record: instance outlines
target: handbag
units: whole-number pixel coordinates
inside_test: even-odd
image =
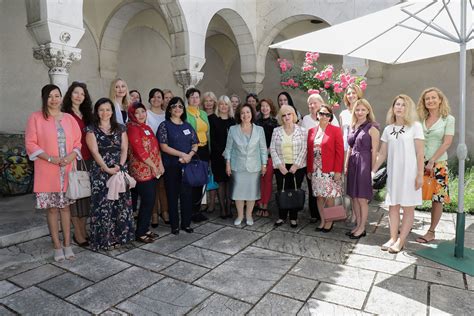
[[[293,175],[294,184],[295,188],[293,189],[285,190],[285,178],[283,178],[283,183],[282,190],[276,193],[276,201],[279,209],[293,209],[300,210],[304,208],[305,200],[305,192],[302,188],[298,189],[297,186],[295,177]]]
[[[339,205],[334,206],[330,207],[323,207],[323,214],[324,220],[329,222],[345,220],[347,217],[347,213],[345,207],[344,208],[343,198],[341,200],[341,204]],[[326,204],[327,198],[326,198],[324,202],[324,206]],[[341,196],[342,197],[344,197],[344,191]],[[344,183],[342,187],[344,188]]]
[[[215,182],[213,174],[211,170],[209,170],[208,177],[207,185],[206,190],[208,191],[217,190],[219,187],[218,183]]]
[[[81,160],[81,166],[83,170],[77,170],[77,162],[74,162],[71,170],[68,175],[68,188],[66,193],[66,197],[70,199],[74,199],[75,200],[85,198],[91,196],[91,187],[90,176],[86,166],[83,160]]]
[[[424,174],[423,178],[422,193],[422,200],[426,200],[431,201],[433,196],[436,192],[436,187],[437,183],[435,178],[434,177],[432,169],[429,174]]]
[[[382,189],[385,187],[387,179],[387,168],[385,167],[380,169],[375,173],[373,180],[373,186],[372,184],[373,189],[378,190]]]
[[[208,162],[200,160],[198,157],[197,159],[193,159],[188,163],[184,165],[182,171],[183,179],[184,183],[185,183],[192,187],[198,187],[206,185],[208,181]]]

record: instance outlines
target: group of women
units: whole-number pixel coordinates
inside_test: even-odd
[[[25,140],[29,158],[35,162],[35,190],[38,209],[47,209],[49,227],[54,247],[54,260],[59,261],[75,258],[70,243],[70,221],[74,226],[74,241],[80,246],[89,246],[95,250],[107,250],[135,240],[149,244],[158,237],[149,227],[157,227],[159,215],[176,236],[181,230],[192,234],[191,222],[207,220],[202,204],[205,193],[203,186],[192,186],[183,178],[183,167],[195,158],[210,163],[209,170],[218,188],[209,192],[207,211],[213,212],[218,198],[221,218],[232,218],[231,205],[234,200],[237,212],[234,224],[240,226],[244,219],[247,225],[254,225],[253,215],[270,217],[268,204],[272,194],[272,182],[274,173],[278,190],[300,189],[305,176],[310,190],[309,198],[310,222],[319,222],[316,230],[326,233],[331,231],[334,222],[324,216],[324,208],[333,206],[336,198],[345,192],[352,200],[353,229],[347,232],[348,238],[357,239],[365,236],[369,202],[373,197],[372,175],[386,159],[388,176],[386,202],[389,206],[390,240],[381,249],[398,253],[403,247],[413,223],[414,206],[421,204],[421,192],[424,171],[433,174],[438,185],[432,197],[433,205],[431,226],[425,235],[418,238],[417,242],[429,242],[435,238],[435,230],[441,216],[443,204],[449,202],[448,187],[447,152],[454,134],[454,121],[445,95],[437,87],[424,90],[416,107],[411,98],[405,95],[396,96],[387,114],[387,125],[381,136],[370,103],[362,97],[362,91],[355,83],[347,87],[343,100],[347,107],[337,119],[331,106],[326,104],[319,94],[311,94],[307,100],[309,113],[302,118],[287,91],[278,95],[278,109],[269,98],[259,100],[257,95],[249,93],[243,105],[237,95],[216,97],[212,92],[202,93],[193,87],[186,92],[187,102],[167,91],[156,88],[149,90],[148,106],[144,106],[139,91],[129,91],[125,80],[117,79],[112,82],[109,98],[101,98],[93,105],[85,83],[73,82],[62,99],[60,88],[50,84],[42,88],[42,110],[31,115],[27,124]],[[75,201],[67,198],[68,174],[74,169],[90,171],[92,197]],[[279,208],[275,227],[281,226],[288,220],[292,229],[298,226],[298,208]],[[136,186],[110,196],[113,180],[119,177],[126,179],[126,172],[136,181]],[[59,237],[58,216],[63,230],[63,244]],[[399,229],[400,208],[403,208],[403,221]],[[89,234],[86,229],[87,218],[91,218]],[[137,223],[133,221],[137,210]]]

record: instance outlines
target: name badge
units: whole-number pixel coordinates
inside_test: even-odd
[[[189,129],[184,129],[186,130],[183,130],[184,135],[190,135],[191,133]]]
[[[148,136],[152,134],[147,130],[144,131],[146,136]]]

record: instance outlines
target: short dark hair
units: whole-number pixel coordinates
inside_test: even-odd
[[[252,106],[247,103],[246,103],[242,105],[238,107],[237,106],[236,112],[234,118],[237,124],[241,124],[242,122],[241,117],[240,119],[241,112],[244,107],[248,107],[250,109],[252,117],[251,122],[252,123],[254,122],[256,117],[256,113]]]
[[[184,105],[184,102],[182,98],[176,96],[171,99],[170,100],[167,107],[165,111],[165,118],[166,120],[170,120],[171,118],[171,110],[172,110],[171,106],[180,102],[183,106],[183,113],[180,118],[183,122],[186,121],[187,118],[186,109]]]
[[[74,81],[70,86],[67,91],[63,99],[62,110],[63,112],[71,114],[73,113],[72,106],[72,93],[75,88],[79,87],[83,89],[85,98],[83,102],[80,104],[79,109],[82,115],[82,119],[87,127],[93,121],[92,114],[92,101],[89,93],[86,84],[82,82]]]
[[[48,119],[49,115],[48,108],[48,101],[49,95],[52,91],[57,89],[59,92],[62,97],[62,94],[60,89],[57,85],[51,84],[47,84],[41,89],[42,107],[42,113],[44,118],[47,119]]]
[[[138,90],[134,89],[129,91],[129,95],[130,95],[134,92],[136,92],[139,96],[139,101],[141,104],[142,100],[141,94]]]
[[[188,89],[185,94],[187,100],[190,96],[196,92],[201,96],[201,93],[199,89],[193,87],[193,88]]]
[[[110,119],[111,129],[112,132],[114,133],[118,131],[119,127],[116,117],[114,104],[111,99],[104,97],[96,101],[95,106],[94,104],[93,122],[94,126],[98,128],[99,127],[100,119],[98,115],[98,110],[100,106],[106,103],[109,103],[111,107],[112,111],[112,115]]]
[[[157,88],[154,88],[149,91],[149,95],[148,102],[150,102],[152,98],[153,98],[157,91],[158,92],[161,94],[161,95],[164,103],[164,93],[161,89]]]
[[[327,109],[331,115],[330,120],[329,118],[329,122],[332,122],[334,117],[333,111],[331,107],[332,106],[326,105],[328,104],[323,104],[322,106],[321,104],[320,111],[323,108]]]
[[[256,93],[249,93],[246,97],[246,103],[248,103],[248,99],[251,97],[255,99],[258,104],[259,100],[259,99]]]

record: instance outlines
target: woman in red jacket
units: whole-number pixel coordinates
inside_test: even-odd
[[[307,167],[308,177],[311,177],[313,195],[317,197],[317,204],[321,219],[320,225],[315,229],[326,233],[332,230],[333,222],[325,221],[322,209],[326,206],[334,206],[335,197],[342,194],[342,174],[344,159],[344,154],[343,141],[341,129],[330,124],[334,116],[331,108],[327,105],[322,105],[318,113],[319,125],[313,128],[308,131],[307,158]]]
[[[157,179],[164,173],[164,170],[161,159],[158,142],[152,129],[146,124],[147,112],[146,108],[141,102],[136,102],[129,107],[128,112],[129,121],[127,124],[127,133],[129,140],[129,170],[131,175],[137,182],[136,189],[141,201],[138,216],[136,231],[136,240],[145,243],[151,243],[157,235],[149,230],[152,212],[155,203]]]

